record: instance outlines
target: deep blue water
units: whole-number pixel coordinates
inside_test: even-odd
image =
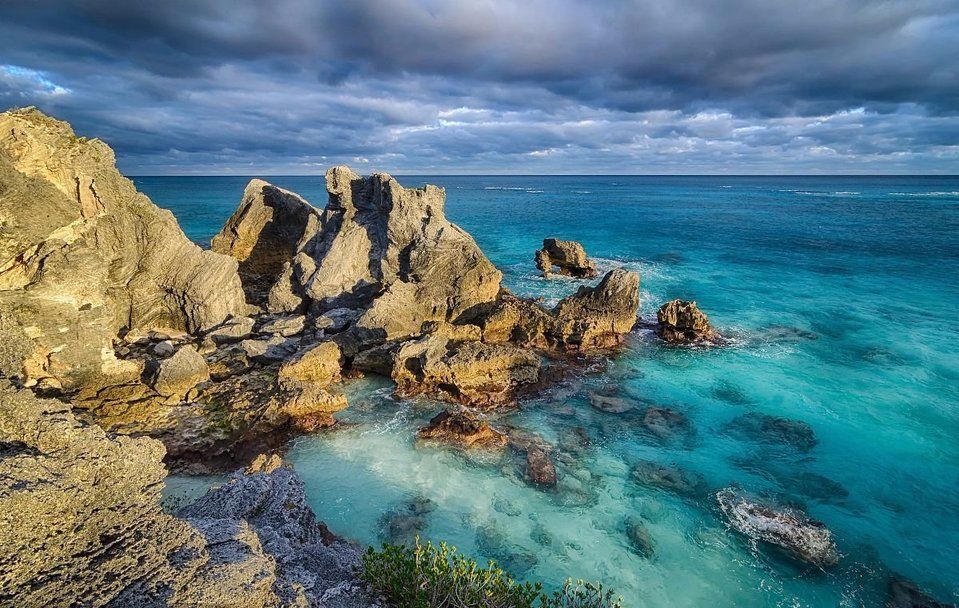
[[[638,331],[602,373],[587,373],[501,416],[501,422],[527,428],[556,443],[570,428],[583,427],[593,447],[560,467],[560,490],[551,495],[524,485],[512,460],[469,459],[449,451],[412,446],[412,430],[442,407],[432,402],[395,402],[385,381],[365,380],[347,387],[352,405],[340,418],[359,423],[346,431],[298,439],[289,456],[306,481],[313,507],[332,529],[368,543],[379,542],[382,514],[418,497],[432,500],[425,537],[449,540],[466,552],[502,560],[522,575],[557,584],[566,576],[608,581],[634,606],[881,606],[892,572],[911,578],[943,600],[959,599],[959,178],[868,177],[403,177],[404,186],[431,182],[447,187],[447,216],[472,233],[516,293],[554,300],[576,289],[577,281],[538,279],[531,256],[546,236],[579,240],[604,269],[623,265],[642,274],[642,317],[653,317],[658,304],[673,297],[694,298],[735,345],[718,350],[665,349],[649,334]],[[631,467],[641,459],[672,463],[702,474],[713,490],[732,484],[799,504],[833,531],[843,556],[839,566],[826,572],[800,568],[763,547],[754,547],[724,526],[711,497],[689,499],[638,485],[629,479]],[[173,210],[190,238],[205,244],[236,207],[247,178],[223,177],[135,178],[136,184],[159,205]],[[585,395],[592,390],[616,391],[639,404],[660,403],[687,415],[694,430],[688,440],[663,444],[643,433],[634,414],[608,414],[591,408]],[[761,436],[732,432],[730,421],[755,412],[808,422],[819,443],[806,453]],[[627,515],[644,521],[657,548],[651,560],[632,553],[622,527]],[[322,206],[326,200],[323,176],[265,178]]]

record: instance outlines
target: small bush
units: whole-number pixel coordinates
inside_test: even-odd
[[[456,548],[442,543],[437,548],[430,543],[421,544],[418,538],[413,547],[386,545],[379,551],[370,548],[364,557],[361,577],[392,604],[399,608],[622,608],[619,598],[614,600],[612,591],[604,592],[601,585],[567,580],[562,590],[555,592],[551,598],[543,593],[541,584],[517,583],[491,560],[486,567],[479,566],[476,561],[458,554]]]

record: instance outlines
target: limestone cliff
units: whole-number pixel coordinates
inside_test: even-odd
[[[130,372],[114,358],[111,340],[122,329],[164,327],[194,331],[246,310],[235,259],[203,250],[185,238],[172,214],[155,206],[116,170],[113,151],[102,141],[77,137],[69,126],[30,108],[0,113],[0,325],[31,342],[19,356],[2,359],[3,373],[29,386],[71,391],[101,376]]]

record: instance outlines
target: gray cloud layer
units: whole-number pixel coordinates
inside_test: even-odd
[[[117,149],[123,169],[132,173],[313,173],[336,161],[397,172],[662,173],[959,172],[959,2],[952,0],[861,1],[687,0],[580,1],[504,0],[198,1],[10,1],[0,4],[0,105],[33,104],[73,122],[81,133],[103,137]]]

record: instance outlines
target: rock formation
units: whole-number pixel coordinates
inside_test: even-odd
[[[660,308],[657,314],[658,324],[657,334],[666,342],[672,344],[700,344],[717,342],[720,338],[719,334],[713,329],[706,315],[699,310],[696,303],[677,299],[666,303]]]
[[[488,422],[469,410],[446,410],[433,417],[426,426],[420,429],[417,434],[417,438],[421,440],[439,441],[465,447],[499,448],[505,446],[508,441],[507,436],[493,429]]]
[[[212,250],[236,258],[239,262],[239,272],[249,302],[263,304],[272,288],[303,244],[304,237],[313,233],[320,220],[320,212],[297,194],[279,188],[259,179],[254,179],[246,186],[240,205],[217,235],[212,239]],[[271,302],[271,308],[289,312],[297,308],[284,306],[277,302]]]
[[[889,598],[884,608],[955,608],[955,604],[948,604],[941,602],[922,591],[915,583],[901,578],[897,577],[890,581],[889,590]]]
[[[125,373],[124,365],[115,359],[110,341],[122,329],[163,327],[193,331],[246,311],[235,259],[199,249],[184,236],[171,213],[156,207],[115,169],[113,151],[101,141],[76,137],[69,126],[30,108],[0,113],[0,213],[4,228],[0,236],[0,322],[22,343],[22,355],[3,361],[3,374],[27,386],[69,392],[105,376]]]
[[[587,257],[584,247],[580,243],[573,241],[565,241],[552,238],[548,238],[543,241],[543,248],[535,253],[536,267],[548,278],[552,273],[555,266],[558,274],[580,278],[594,278],[597,274],[595,263]]]
[[[6,552],[0,557],[0,604],[31,606],[106,605],[121,607],[158,606],[265,606],[316,605],[325,594],[329,608],[373,605],[353,571],[360,558],[359,548],[328,535],[306,504],[301,482],[288,467],[274,467],[271,472],[236,473],[229,482],[184,511],[182,520],[162,512],[159,501],[165,470],[162,464],[163,446],[150,438],[109,438],[99,427],[79,423],[61,401],[36,399],[29,391],[3,384],[0,388],[0,523]]]
[[[533,483],[540,486],[553,487],[557,485],[557,475],[555,466],[553,462],[546,451],[537,446],[530,446],[527,450],[526,462],[527,466],[527,478]]]
[[[802,512],[790,507],[775,508],[760,503],[732,488],[726,488],[716,493],[719,506],[733,528],[752,539],[766,542],[778,547],[799,560],[821,567],[833,566],[839,562],[839,555],[831,533],[822,523],[812,520]]]

